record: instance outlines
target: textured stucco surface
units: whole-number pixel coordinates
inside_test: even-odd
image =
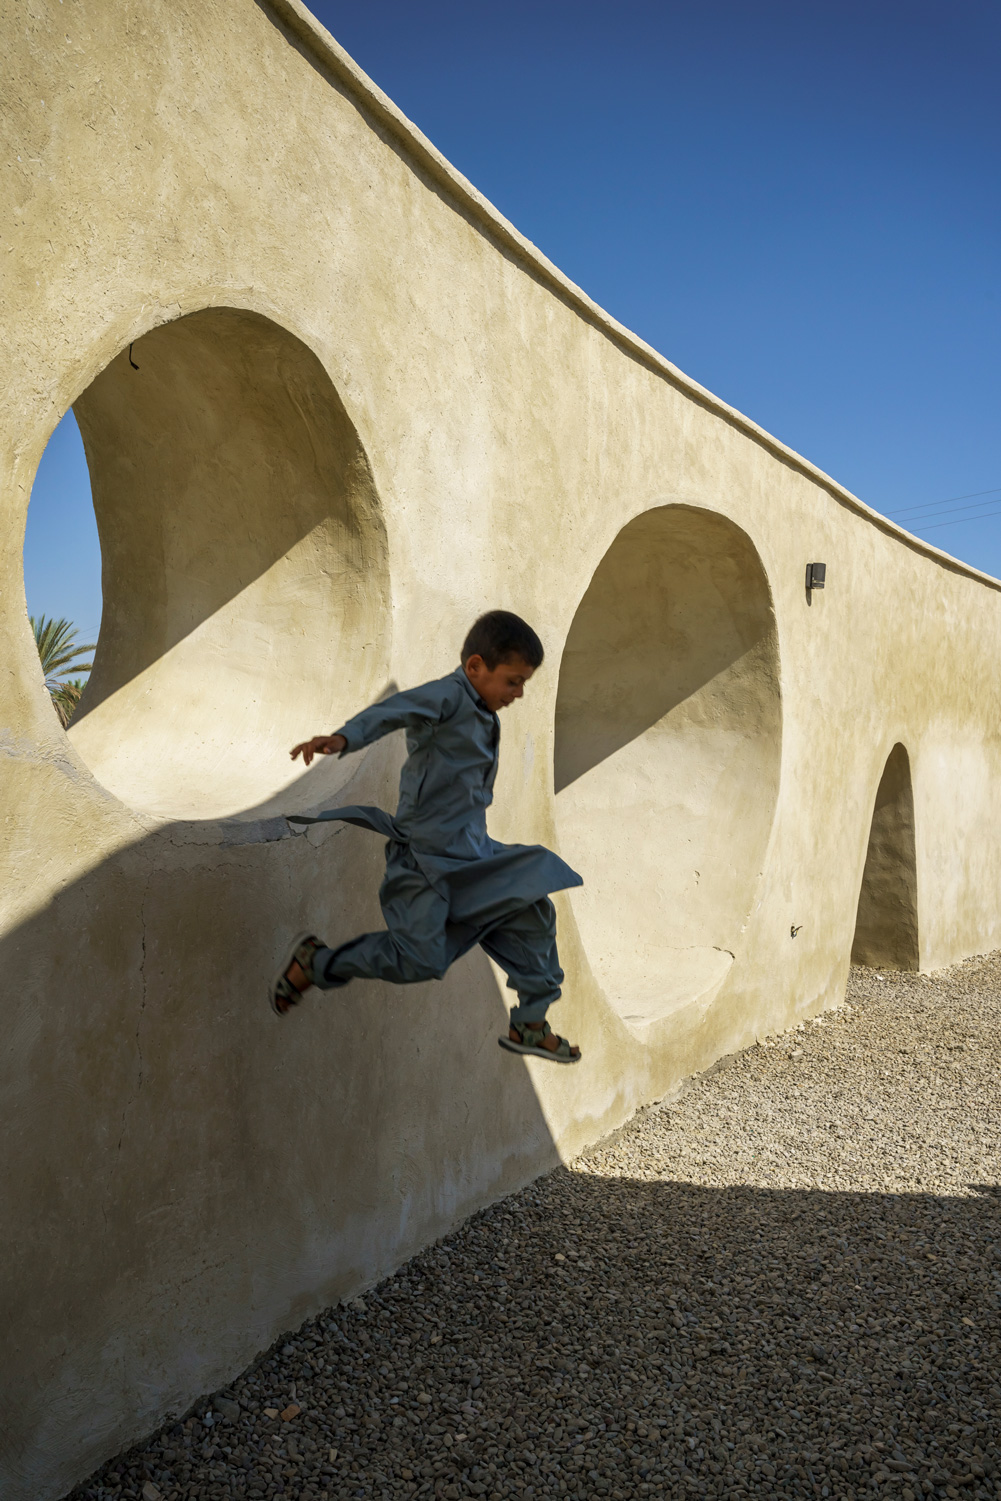
[[[53,1498],[102,1459],[224,1379],[305,1314],[371,1281],[470,1212],[606,1132],[689,1073],[842,998],[876,809],[871,866],[909,924],[901,960],[929,969],[1000,945],[999,588],[877,520],[833,482],[695,386],[594,308],[454,175],[292,3],[245,0],[0,0],[4,151],[0,160],[0,766],[0,966],[4,1001],[0,1492],[11,1501]],[[352,828],[292,837],[278,813],[341,800],[391,803],[401,747],[394,744],[290,778],[286,747],[384,691],[450,670],[469,619],[490,604],[515,609],[536,623],[550,654],[522,703],[506,713],[494,835],[552,843],[584,873],[586,890],[559,903],[567,995],[552,1019],[585,1049],[580,1069],[520,1063],[495,1046],[506,1002],[487,960],[472,954],[441,983],[398,993],[364,986],[276,1022],[264,987],[288,933],[308,925],[335,940],[377,920],[378,842]],[[50,431],[73,403],[85,438],[104,553],[107,612],[92,686],[76,726],[65,736],[46,697],[25,609],[20,553],[31,482]],[[807,600],[804,566],[825,560],[829,586]]]

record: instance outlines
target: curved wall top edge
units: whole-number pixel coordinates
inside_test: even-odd
[[[521,233],[433,144],[360,67],[309,10],[302,0],[258,0],[313,56],[316,61],[329,70],[404,147],[415,160],[444,186],[491,236],[513,251],[532,273],[628,353],[696,399],[777,456],[823,487],[838,501],[912,551],[999,592],[1001,581],[917,537],[876,511],[817,466],[690,377],[596,303]]]

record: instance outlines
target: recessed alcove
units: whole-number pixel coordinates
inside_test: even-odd
[[[781,744],[781,711],[776,631],[768,583],[758,554],[746,533],[718,512],[671,504],[642,513],[620,532],[597,568],[574,616],[560,666],[556,712],[554,777],[561,852],[584,876],[585,885],[570,894],[590,963],[612,1004],[639,1033],[689,1003],[709,1007],[733,964],[761,874],[778,793]]]
[[[873,967],[916,971],[920,965],[914,806],[910,762],[906,748],[898,742],[890,752],[877,787],[858,902],[852,953],[852,963]]]
[[[236,814],[263,803],[302,775],[287,756],[293,741],[331,727],[385,686],[388,657],[388,569],[385,530],[368,460],[320,359],[295,336],[257,313],[218,307],[199,311],[157,328],[120,353],[73,404],[88,462],[102,555],[103,614],[93,671],[68,734],[98,780],[129,805],[169,816],[214,817]]]

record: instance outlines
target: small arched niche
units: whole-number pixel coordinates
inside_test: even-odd
[[[294,741],[332,726],[384,687],[387,667],[388,575],[386,537],[369,463],[339,397],[319,360],[299,339],[264,316],[235,309],[208,309],[155,329],[118,356],[74,403],[87,457],[102,554],[103,613],[93,671],[68,734],[99,781],[129,805],[173,816],[220,817],[261,805],[300,774],[287,755]]]
[[[916,971],[920,969],[914,807],[909,756],[904,746],[898,742],[890,752],[877,788],[858,902],[851,962],[864,966]]]
[[[754,546],[743,531],[719,513],[673,504],[644,513],[622,529],[598,567],[575,615],[562,657],[556,711],[555,774],[557,818],[562,852],[584,877],[585,885],[571,894],[589,960],[610,1001],[641,1036],[656,1021],[693,1002],[708,1008],[733,963],[759,880],[777,799],[781,745],[781,713],[776,630],[767,579]]]

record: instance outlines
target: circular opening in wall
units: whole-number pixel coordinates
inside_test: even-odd
[[[557,819],[562,853],[582,873],[586,885],[570,893],[589,960],[611,1003],[639,1033],[687,1004],[707,1008],[727,977],[754,899],[777,800],[781,744],[781,712],[776,631],[767,579],[755,549],[744,532],[719,513],[673,504],[644,513],[622,529],[598,567],[574,617],[561,661],[556,711],[555,775]]]
[[[67,733],[99,781],[127,804],[170,816],[215,817],[265,809],[268,799],[302,775],[287,755],[293,742],[337,722],[385,687],[388,583],[386,538],[369,466],[355,431],[322,364],[300,340],[261,315],[229,308],[196,312],[150,332],[118,356],[73,403],[88,463],[102,557],[103,611],[93,670]]]
[[[46,680],[59,717],[64,725],[75,711],[87,675],[101,620],[101,555],[82,440],[72,409],[67,411],[50,436],[34,477],[24,539],[24,589]]]

